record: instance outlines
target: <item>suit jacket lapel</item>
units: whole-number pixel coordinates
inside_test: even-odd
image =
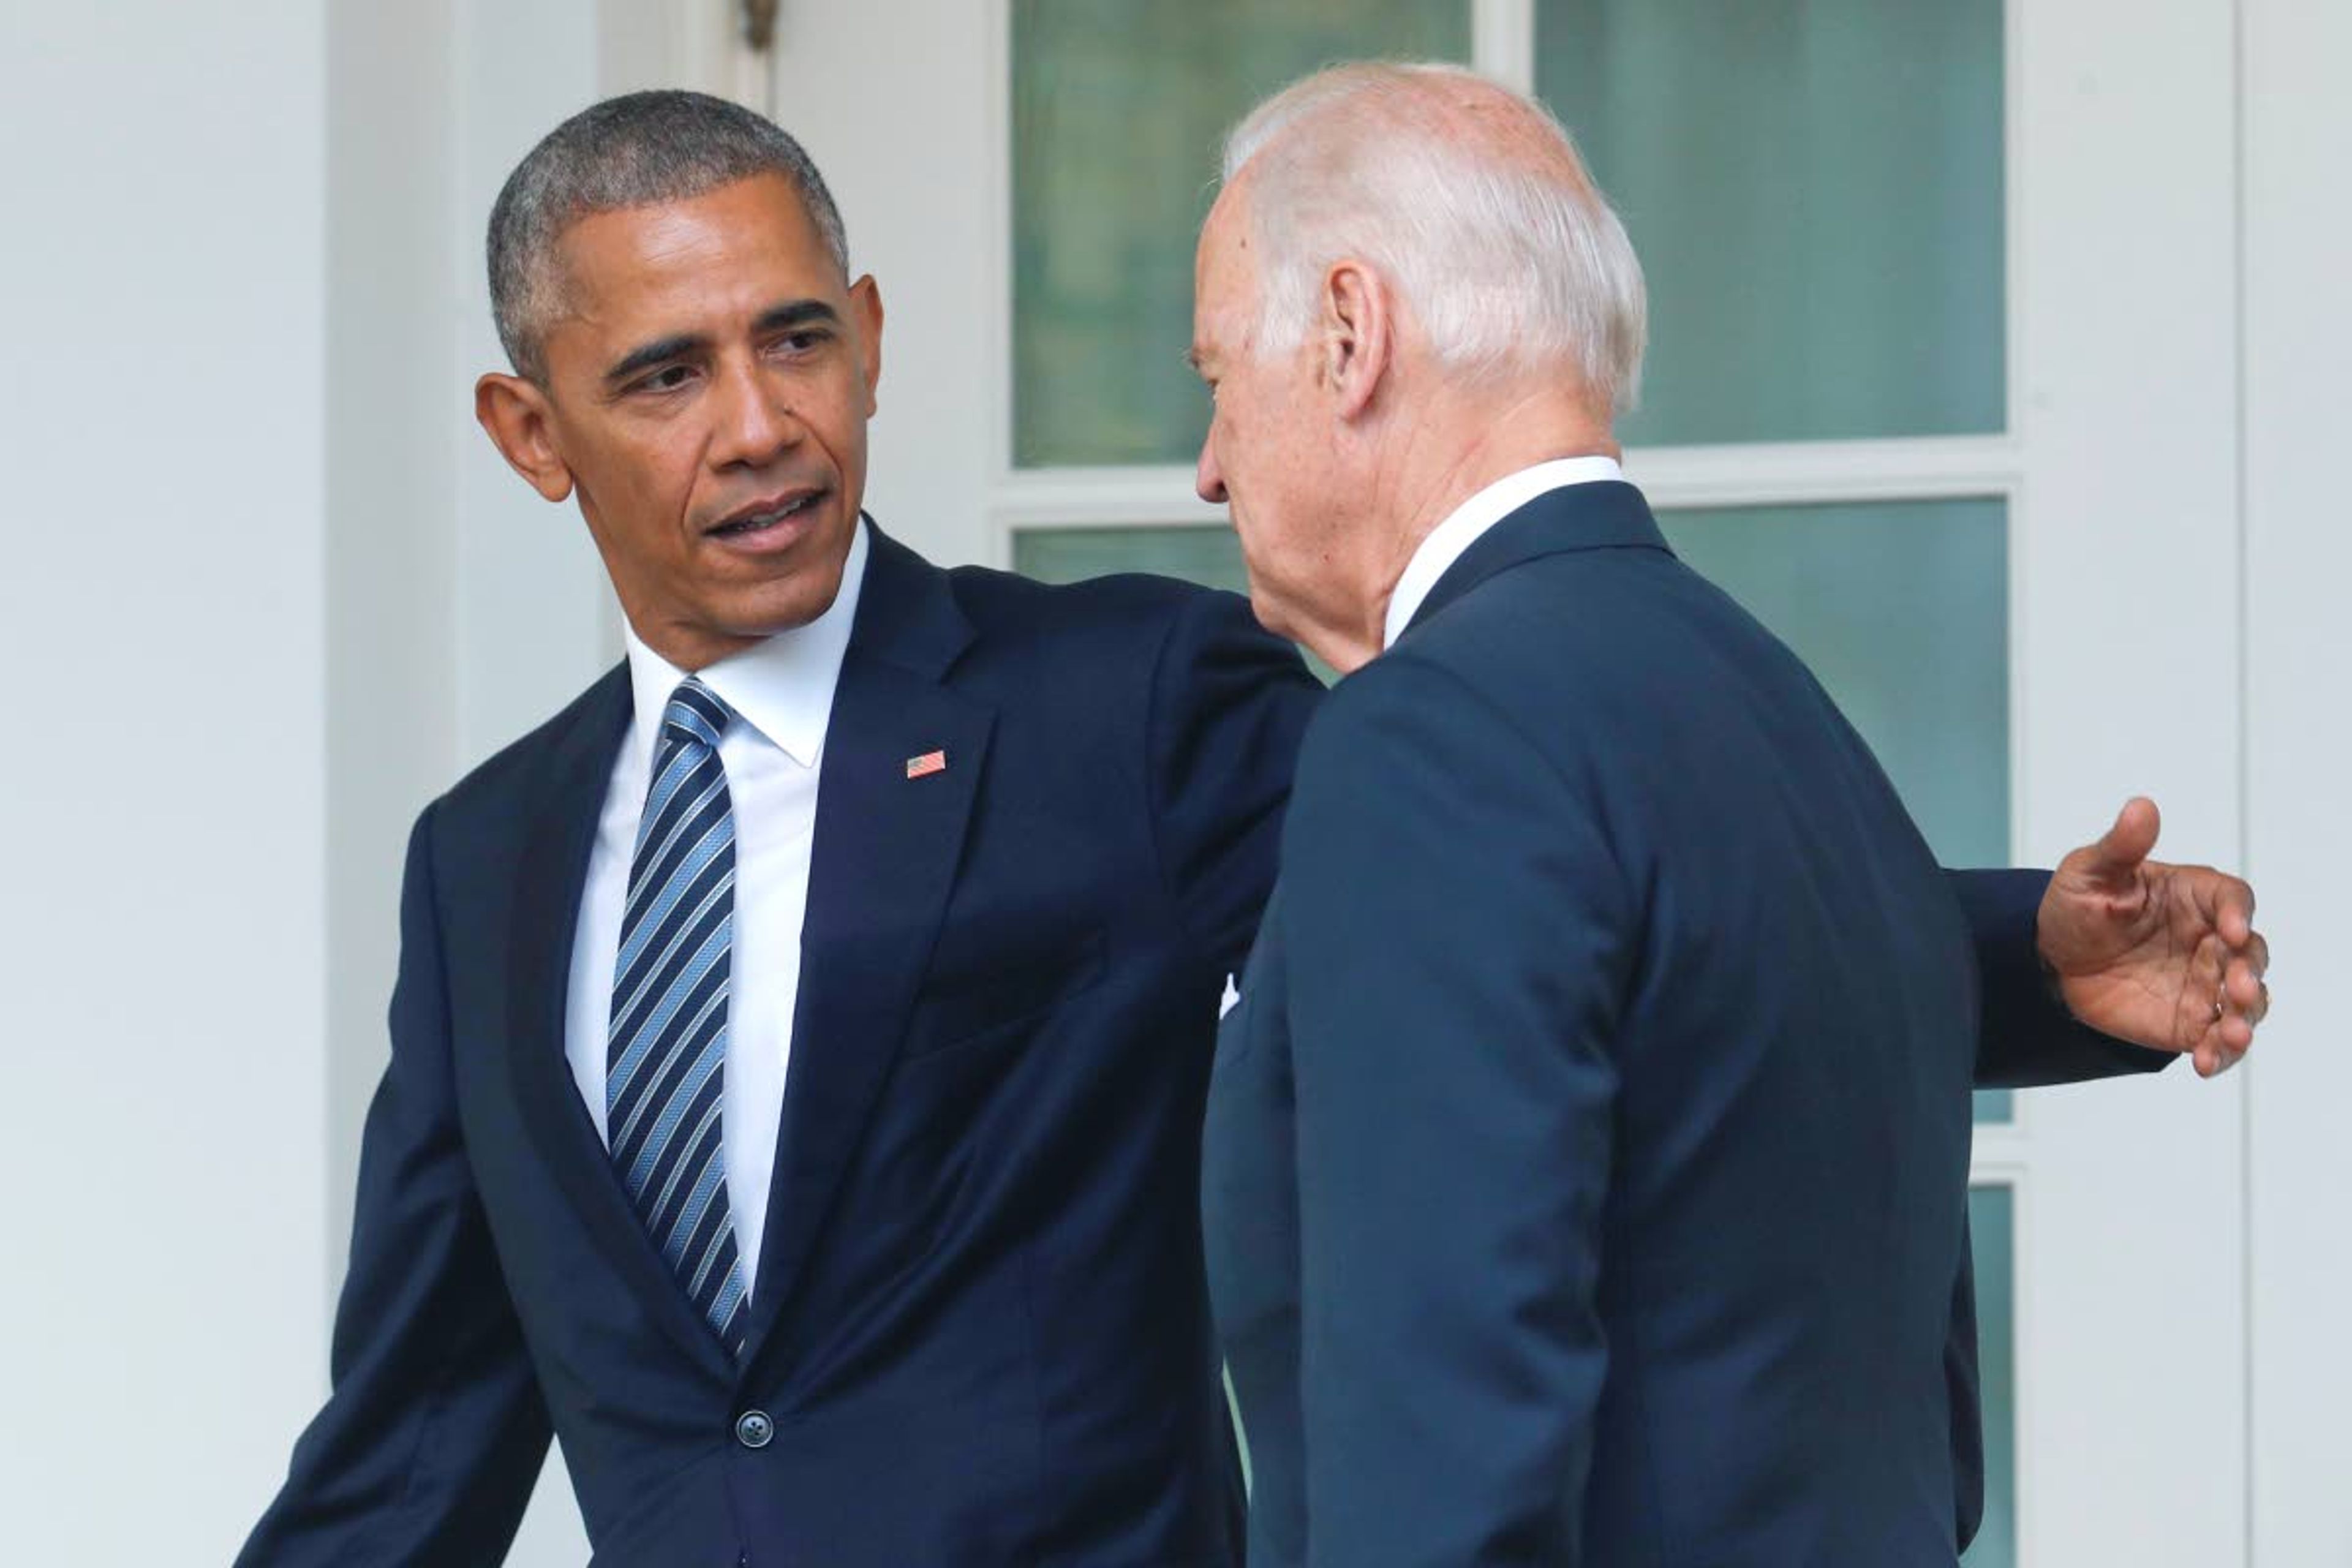
[[[630,689],[625,664],[608,674],[581,700],[546,754],[524,805],[524,841],[517,870],[509,982],[509,1061],[520,1110],[552,1176],[604,1254],[649,1304],[655,1319],[693,1356],[724,1370],[729,1359],[718,1337],[697,1313],[636,1216],[572,1077],[565,1051],[566,1014],[575,930],[598,820],[615,755],[630,719]]]
[[[973,636],[940,571],[877,532],[854,631],[843,667],[824,750],[792,1050],[747,1357],[757,1354],[798,1285],[897,1053],[949,896],[994,719],[994,709],[947,689],[940,680]],[[909,777],[910,760],[943,752],[945,769]]]
[[[1501,519],[1473,542],[1439,578],[1407,626],[1407,633],[1486,579],[1527,560],[1561,552],[1613,548],[1669,549],[1639,489],[1622,481],[1607,480],[1567,486],[1542,494]]]

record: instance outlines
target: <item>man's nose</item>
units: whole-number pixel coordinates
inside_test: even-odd
[[[1222,470],[1217,461],[1213,439],[1204,437],[1196,465],[1196,494],[1203,500],[1213,504],[1225,504],[1229,500]]]
[[[746,366],[721,374],[712,454],[714,462],[758,467],[770,462],[801,439],[803,428],[785,387],[772,383],[753,367]]]

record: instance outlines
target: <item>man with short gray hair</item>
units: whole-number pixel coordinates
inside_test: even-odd
[[[1675,558],[1620,465],[1612,426],[1636,387],[1645,310],[1633,252],[1560,127],[1537,104],[1455,67],[1339,67],[1278,94],[1238,127],[1197,254],[1194,360],[1215,401],[1197,486],[1231,510],[1263,624],[1304,641],[1345,676],[1307,730],[1285,826],[1278,880],[1222,1040],[1210,1098],[1203,1187],[1213,1293],[1253,1464],[1253,1567],[1951,1568],[1976,1437],[1965,1276],[1971,1081],[2046,1081],[2116,1070],[2090,1033],[2017,1070],[1990,1019],[2030,1010],[2040,970],[1973,963],[1968,923],[2032,931],[2076,1016],[2221,1068],[2244,1048],[2267,1001],[2244,884],[2151,865],[2155,809],[2140,801],[2050,880],[1942,874],[1868,751],[1788,649]]]

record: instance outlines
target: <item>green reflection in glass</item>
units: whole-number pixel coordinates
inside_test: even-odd
[[[1621,426],[1630,445],[1921,436],[1998,431],[2005,426],[2003,0],[1538,0],[1538,89],[1577,137],[1598,180],[1624,217],[1650,279],[1653,336],[1643,406]]]
[[[2013,1193],[2007,1186],[1980,1186],[1969,1193],[1969,1220],[1974,1259],[1985,1466],[1985,1510],[1978,1539],[1960,1561],[1969,1568],[2011,1568],[2016,1560],[2016,1403]]]
[[[1470,5],[1461,0],[1016,0],[1013,6],[1014,463],[1019,466],[1191,462],[1207,427],[1207,399],[1182,359],[1190,343],[1193,238],[1213,196],[1223,132],[1259,98],[1332,60],[1370,56],[1467,58]]]
[[[1961,867],[2006,865],[2010,840],[2006,504],[1999,500],[1973,500],[1672,511],[1659,520],[1677,552],[1793,647],[1874,751],[1942,863]]]

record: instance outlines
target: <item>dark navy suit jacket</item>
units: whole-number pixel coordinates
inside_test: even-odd
[[[1199,1134],[1219,989],[1245,952],[1274,870],[1276,825],[1315,689],[1290,651],[1258,633],[1238,599],[1139,578],[1053,590],[987,571],[940,572],[877,535],[825,747],[793,1055],[749,1356],[731,1364],[654,1253],[609,1167],[563,1058],[563,1017],[573,926],[598,811],[630,711],[621,669],[426,810],[409,846],[391,1062],[367,1120],[351,1265],[333,1337],[333,1391],[240,1561],[255,1568],[488,1564],[501,1557],[553,1432],[560,1437],[602,1568],[1229,1564],[1242,1553],[1239,1483],[1207,1316],[1198,1215]],[[1980,910],[1987,963],[2031,975],[2034,878]],[[771,1420],[765,1447],[746,1447],[736,1428],[754,1410]],[[906,760],[939,748],[948,770],[910,782]]]
[[[562,1021],[573,924],[599,808],[630,711],[621,669],[425,812],[409,850],[391,1063],[366,1122],[352,1257],[333,1339],[333,1391],[240,1561],[273,1568],[488,1564],[503,1555],[553,1431],[560,1437],[601,1568],[989,1568],[1016,1564],[1230,1564],[1240,1555],[1242,1491],[1207,1308],[1198,1220],[1199,1131],[1220,991],[1246,952],[1272,873],[1276,824],[1315,686],[1292,650],[1258,631],[1240,599],[1141,577],[1053,589],[987,571],[942,572],[877,537],[824,749],[791,1069],[748,1355],[732,1362],[656,1255],[614,1174],[565,1065]],[[910,781],[907,760],[937,749],[947,771]],[[751,1411],[769,1417],[764,1447],[738,1436]]]
[[[1255,1568],[1470,1568],[1470,1564],[1885,1568],[1953,1563],[1977,1465],[1972,1323],[1963,1322],[1971,1081],[2049,1081],[2160,1062],[2067,1025],[2041,984],[2031,933],[2042,878],[1942,874],[1871,755],[1792,654],[1669,552],[1637,490],[1613,482],[1553,491],[1496,525],[1445,574],[1395,647],[1339,685],[1308,731],[1286,828],[1283,873],[1221,1043],[1210,1102],[1204,1193],[1213,1292],[1254,1468],[1251,1549]]]

